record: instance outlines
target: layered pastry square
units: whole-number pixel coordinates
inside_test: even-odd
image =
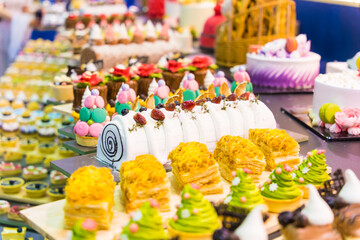
[[[236,171],[240,168],[248,168],[251,172],[251,176],[254,180],[255,183],[259,182],[260,176],[265,169],[266,164],[264,155],[261,151],[257,146],[247,139],[238,136],[234,136],[226,135],[221,138],[217,143],[214,153],[214,157],[216,161],[219,165],[221,175],[228,181],[231,182],[233,178],[232,172]]]
[[[287,134],[285,130],[273,129],[249,129],[249,139],[261,149],[265,156],[266,162],[266,169],[270,171],[274,169],[276,165],[283,164],[287,164],[291,167],[300,163],[299,152],[300,148],[298,143],[291,137]]]
[[[122,195],[125,205],[126,211],[133,211],[141,207],[146,202],[152,199],[156,200],[160,204],[159,211],[169,211],[170,209],[169,203],[170,195],[170,183],[166,174],[166,172],[162,164],[152,155],[148,154],[136,156],[135,160],[129,161],[122,163],[120,170],[121,187]]]
[[[223,189],[218,165],[215,160],[212,153],[209,152],[205,144],[197,142],[189,142],[185,143],[180,143],[174,150],[170,152],[168,157],[171,161],[172,171],[177,182],[181,189],[188,183],[194,183],[199,186],[202,193],[206,195],[215,194],[219,194],[223,192]]]
[[[92,166],[86,166],[75,171],[68,180],[65,188],[66,196],[66,203],[64,207],[64,224],[66,229],[71,229],[77,221],[81,219],[90,218],[96,221],[99,229],[109,229],[113,214],[115,185],[110,169],[106,168],[99,168]]]

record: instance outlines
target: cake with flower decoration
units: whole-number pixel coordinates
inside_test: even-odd
[[[157,67],[153,64],[141,64],[136,70],[137,75],[140,77],[138,81],[138,88],[137,95],[141,96],[142,95],[147,96],[148,90],[150,84],[153,79],[154,78],[158,80],[162,78],[161,69]]]
[[[309,196],[308,188],[304,187],[308,184],[311,184],[318,188],[322,186],[326,181],[330,179],[329,175],[327,172],[327,166],[326,161],[325,150],[320,150],[316,149],[307,153],[307,156],[305,160],[297,166],[294,166],[294,170],[292,174],[294,178],[295,183],[300,187],[304,194],[303,195],[304,198],[308,198]]]
[[[231,85],[231,92],[234,92],[237,86],[242,83],[246,82],[246,91],[251,92],[253,92],[253,87],[250,78],[249,74],[246,72],[244,68],[240,67],[235,71],[235,72],[233,75],[234,80]]]
[[[177,211],[175,215],[168,222],[168,229],[170,237],[178,237],[181,239],[191,239],[198,240],[202,239],[211,240],[214,232],[216,230],[220,227],[220,223],[216,212],[214,208],[210,202],[204,197],[196,184],[186,184],[181,192],[181,202]]]
[[[174,92],[178,89],[187,69],[185,63],[179,60],[171,59],[167,62],[167,65],[163,67],[163,71],[162,74],[167,86],[169,86],[170,90]]]
[[[251,175],[252,173],[250,169],[246,168],[239,168],[235,173],[235,170],[232,174],[234,177],[232,181],[232,184],[230,188],[230,192],[223,201],[230,207],[236,207],[246,209],[250,211],[252,209],[258,205],[265,203],[262,197],[259,188],[255,184]]]
[[[102,97],[105,102],[105,106],[107,103],[107,94],[108,90],[106,85],[102,78],[101,78],[97,72],[93,73],[88,72],[84,72],[78,79],[74,81],[74,98],[73,107],[74,109],[81,106],[81,102],[82,98],[87,86],[91,90],[96,89],[99,91],[99,95]]]
[[[251,53],[247,53],[247,70],[254,85],[277,88],[298,88],[302,89],[311,88],[314,86],[314,82],[319,73],[321,56],[310,51],[311,42],[307,40],[307,36],[305,34],[301,34],[296,37],[290,37],[286,39],[278,39],[266,44],[257,51]]]
[[[69,229],[73,228],[76,222],[81,219],[90,218],[97,222],[99,230],[104,229],[109,229],[111,221],[113,216],[115,183],[113,179],[110,169],[106,168],[97,168],[93,166],[85,166],[87,167],[82,167],[75,171],[68,180],[65,188],[66,196],[66,203],[64,207],[64,222],[65,228]]]
[[[87,96],[84,102],[84,107],[82,107],[79,114],[80,118],[78,122],[74,125],[74,132],[76,136],[76,143],[82,146],[93,147],[97,146],[97,140],[105,124],[111,120],[107,115],[105,108],[105,103],[103,98],[99,95],[99,91],[97,89],[93,89],[90,96]]]
[[[168,157],[171,161],[172,171],[177,182],[181,189],[183,187],[189,183],[194,183],[198,185],[202,193],[207,195],[212,194],[217,194],[223,192],[223,188],[222,183],[220,178],[220,174],[218,165],[214,158],[212,153],[209,152],[205,144],[200,143],[196,142],[189,142],[187,143],[180,143],[174,150],[170,152]]]
[[[203,86],[204,85],[204,81],[208,68],[213,74],[214,72],[214,71],[217,67],[217,65],[213,63],[213,61],[210,57],[206,56],[195,56],[192,60],[192,61],[189,65],[189,69],[195,76],[196,81],[198,82],[199,86]]]
[[[127,225],[123,229],[120,235],[115,237],[116,240],[122,240],[126,239],[131,240],[164,240],[168,239],[168,235],[163,226],[162,219],[159,213],[159,209],[160,205],[156,200],[151,200],[144,202],[138,210],[132,214],[131,218]]]
[[[216,143],[222,136],[231,134],[246,137],[250,128],[276,128],[276,122],[272,113],[265,104],[258,100],[254,99],[250,99],[250,93],[243,92],[239,92],[240,99],[237,94],[230,94],[224,100],[221,96],[215,97],[215,93],[206,92],[200,95],[196,102],[191,100],[181,102],[181,92],[179,91],[178,95],[174,95],[169,98],[164,105],[158,105],[156,110],[154,97],[149,97],[144,106],[139,109],[139,112],[135,112],[135,108],[129,111],[125,110],[123,114],[113,117],[112,121],[105,126],[98,140],[97,149],[97,155],[99,160],[118,169],[119,169],[123,161],[135,159],[136,156],[142,154],[153,154],[162,164],[168,161],[168,154],[182,142],[190,142],[192,141],[204,143],[211,153],[215,148]],[[119,146],[114,149],[113,146]],[[197,83],[194,79],[193,82]]]
[[[170,183],[166,174],[166,172],[162,164],[153,156],[149,154],[136,156],[135,160],[124,162],[121,167],[120,172],[120,177],[121,181],[120,184],[122,193],[122,197],[125,203],[126,210],[130,212],[139,208],[145,203],[151,199],[156,200],[159,204],[159,209],[162,211],[170,211]]]
[[[96,240],[96,234],[98,227],[98,226],[97,222],[90,218],[85,218],[87,219],[79,220],[77,221],[72,229],[72,235],[71,240],[84,240],[82,239],[91,240]]]
[[[287,210],[294,210],[301,206],[302,193],[298,187],[295,183],[291,174],[292,170],[288,165],[284,164],[285,165],[278,165],[271,173],[269,177],[265,183],[261,187],[261,193],[268,207],[270,212],[278,213]]]
[[[72,79],[69,77],[65,75],[61,75],[63,76],[55,76],[54,80],[51,86],[53,91],[54,96],[57,101],[65,101],[63,102],[73,101],[74,98],[73,87]]]
[[[257,183],[262,173],[265,169],[266,164],[264,155],[257,146],[247,139],[237,136],[232,136],[228,135],[223,137],[217,142],[214,154],[214,158],[218,163],[220,168],[220,172],[223,178],[230,182],[234,179],[233,172],[237,172],[237,169],[242,168],[248,169],[248,173]]]
[[[108,90],[107,99],[109,103],[112,100],[116,100],[117,94],[122,84],[125,83],[129,82],[132,76],[130,72],[130,67],[126,67],[123,65],[118,65],[111,69],[110,68],[109,74],[105,75],[104,79],[105,79]],[[137,85],[135,91],[135,93],[137,89]]]
[[[283,236],[285,240],[296,240],[319,239],[339,240],[343,239],[341,235],[334,225],[334,214],[331,209],[323,199],[322,199],[314,185],[310,184],[306,186],[309,188],[309,201],[303,207],[299,208],[292,212],[290,211],[285,211],[279,214],[278,219],[281,226],[281,231]]]
[[[298,143],[291,137],[287,134],[285,130],[273,129],[249,129],[249,139],[261,149],[265,156],[266,162],[267,163],[266,168],[268,170],[272,170],[276,165],[285,163],[291,166],[297,165],[300,162],[299,153],[300,148]]]
[[[199,85],[195,78],[194,74],[191,73],[186,75],[181,83],[181,88],[185,89],[184,90],[182,94],[183,96],[183,101],[187,101],[191,100],[194,101],[200,94]]]

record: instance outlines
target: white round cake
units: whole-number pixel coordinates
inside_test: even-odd
[[[319,118],[319,110],[323,104],[328,103],[333,103],[338,105],[341,109],[345,107],[360,107],[360,77],[358,72],[349,70],[341,73],[320,74],[315,80],[314,90],[313,101],[312,109],[314,114]]]

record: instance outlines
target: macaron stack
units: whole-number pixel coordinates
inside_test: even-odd
[[[105,103],[103,97],[99,96],[99,92],[97,89],[93,89],[90,96],[85,99],[84,106],[80,111],[80,120],[75,124],[74,130],[76,137],[76,141],[80,146],[95,147],[97,144],[97,139],[106,123],[110,121],[110,119],[107,115],[105,108]]]

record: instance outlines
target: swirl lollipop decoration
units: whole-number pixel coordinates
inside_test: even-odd
[[[98,159],[106,159],[112,163],[113,167],[115,163],[120,162],[123,156],[124,152],[123,140],[118,126],[112,122],[111,122],[105,126],[99,138],[97,151],[103,155],[105,157],[101,157]]]

